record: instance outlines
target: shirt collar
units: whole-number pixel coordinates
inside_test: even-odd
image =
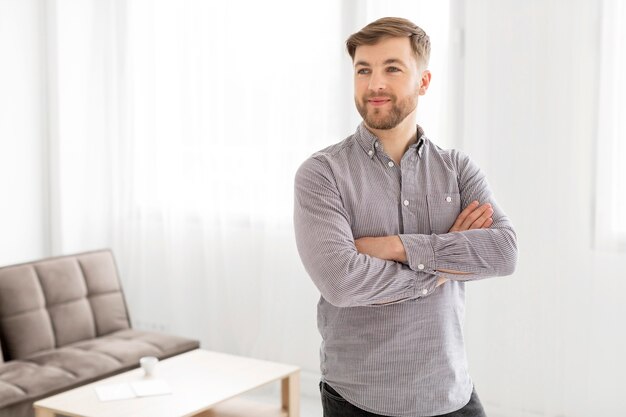
[[[381,147],[379,138],[367,129],[364,122],[361,122],[355,134],[357,141],[369,157],[373,158],[379,148]],[[421,157],[426,137],[422,128],[418,125],[416,125],[417,135],[418,140],[416,142],[409,146],[409,150],[417,151],[419,157]]]

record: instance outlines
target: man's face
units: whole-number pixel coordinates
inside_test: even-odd
[[[374,45],[361,45],[356,48],[354,59],[355,105],[369,128],[385,130],[394,128],[417,108],[418,95],[425,94],[431,74],[426,70],[422,71],[419,67],[408,38],[393,37],[384,39]]]

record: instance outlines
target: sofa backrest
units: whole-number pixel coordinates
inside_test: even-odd
[[[108,249],[74,255],[46,259],[28,263],[0,268],[0,339],[4,347],[5,360],[23,359],[35,353],[103,335],[130,327],[126,306],[112,253]]]

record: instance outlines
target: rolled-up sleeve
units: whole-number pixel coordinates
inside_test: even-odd
[[[398,262],[388,261],[358,253],[350,225],[350,218],[344,207],[333,173],[328,163],[315,157],[311,157],[302,164],[295,177],[294,201],[294,224],[297,247],[304,267],[323,297],[330,303],[338,307],[377,306],[400,302],[425,296],[432,293],[436,286],[436,274],[412,270],[410,266]]]

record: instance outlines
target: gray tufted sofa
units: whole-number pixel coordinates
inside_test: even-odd
[[[169,335],[131,329],[128,313],[112,253],[108,249],[69,256],[58,257],[0,268],[0,346],[3,353],[0,357],[0,417],[33,417],[32,403],[40,399],[80,385],[137,367],[139,358],[148,355],[164,358],[198,348],[198,341]]]

